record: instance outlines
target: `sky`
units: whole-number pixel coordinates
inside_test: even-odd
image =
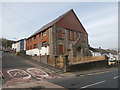
[[[72,8],[80,20],[84,27],[88,33],[88,37],[90,46],[96,48],[100,47],[103,48],[107,49],[110,48],[117,48],[118,46],[118,3],[116,2],[2,2],[2,6],[0,2],[0,13],[2,10],[2,14],[0,14],[0,20],[1,20],[2,17],[2,22],[0,21],[0,27],[2,27],[2,37],[12,40],[17,40],[29,37],[30,35],[34,33],[44,25],[55,19],[66,12]]]

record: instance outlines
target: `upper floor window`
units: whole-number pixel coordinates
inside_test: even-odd
[[[39,32],[39,37],[41,37],[41,34]]]
[[[81,41],[85,43],[86,39],[84,35],[82,35],[81,39],[83,40]]]
[[[31,40],[32,39],[27,40],[30,42]]]
[[[32,49],[32,46],[30,46],[30,49]]]
[[[79,35],[76,31],[76,39],[80,38],[79,37]]]
[[[45,40],[43,43],[42,41],[42,46],[45,47],[47,46],[47,42]]]
[[[30,41],[32,41],[32,38],[30,38]]]
[[[34,48],[37,48],[37,44],[34,44]]]
[[[70,40],[70,31],[68,31],[68,40]]]
[[[35,34],[34,39],[36,39],[36,35]]]
[[[29,46],[27,48],[29,51]]]
[[[74,42],[74,32],[72,32],[72,39]]]
[[[62,37],[62,30],[59,30],[58,33],[58,38],[61,39],[62,39],[63,35]]]
[[[46,31],[44,31],[43,33],[42,31],[42,36],[46,36]]]

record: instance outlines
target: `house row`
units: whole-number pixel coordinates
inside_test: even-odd
[[[93,48],[91,47],[89,48],[91,53],[92,53],[92,56],[103,56],[104,55],[108,57],[108,60],[112,61],[117,60],[119,59],[119,55],[120,55],[118,51],[107,49],[107,50],[99,48],[101,47],[97,48]]]
[[[16,51],[17,52],[22,52],[26,50],[26,39],[23,39],[19,40],[13,43],[12,46],[12,50]]]

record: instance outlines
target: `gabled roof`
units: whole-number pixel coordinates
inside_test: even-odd
[[[50,22],[42,27],[37,31],[29,37],[27,38],[29,38],[44,30],[54,25],[59,21],[66,15],[70,12],[72,11],[81,25],[83,28],[84,28],[79,20],[75,13],[74,13],[73,9],[70,9],[70,10],[60,16],[54,20]],[[84,31],[84,32],[88,33],[85,31],[85,28]]]
[[[94,48],[90,47],[89,49],[93,51],[94,52],[100,52],[102,54],[107,53],[107,54],[109,53],[113,54],[117,54],[117,51],[113,50],[106,49],[108,50],[98,48]]]

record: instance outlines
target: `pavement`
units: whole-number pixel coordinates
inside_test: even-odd
[[[7,88],[39,88],[43,89],[48,88],[64,88],[64,87],[51,83],[47,81],[38,81],[34,82],[24,83],[17,85],[15,85],[5,86],[3,90]]]

